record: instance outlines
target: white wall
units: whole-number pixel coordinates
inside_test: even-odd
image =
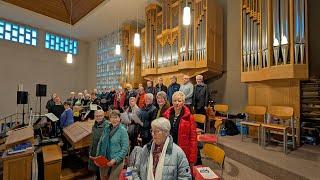
[[[242,112],[244,108],[247,104],[247,85],[240,82],[240,69],[241,35],[241,31],[240,26],[241,20],[240,16],[241,10],[241,0],[227,0],[229,1],[222,0],[218,0],[224,9],[224,64],[224,74],[220,77],[216,79],[209,82],[209,88],[213,89],[218,91],[216,98],[217,103],[224,103],[229,105],[230,112],[235,113]]]
[[[35,93],[35,87],[37,83],[47,84],[47,97],[42,98],[42,110],[44,110],[45,105],[51,93],[56,92],[61,98],[63,102],[71,90],[76,91],[87,88],[88,76],[88,51],[89,47],[88,43],[80,41],[79,44],[78,55],[74,56],[74,64],[66,64],[65,58],[67,54],[56,51],[49,50],[44,48],[44,42],[45,32],[39,29],[38,34],[38,46],[36,47],[25,45],[4,40],[0,40],[0,83],[1,81],[0,90],[0,118],[16,112],[17,108],[16,101],[17,84],[22,83],[25,90],[30,93],[30,104],[33,109],[37,108],[39,111],[39,100],[37,104]],[[21,108],[19,108],[18,112],[21,112]]]

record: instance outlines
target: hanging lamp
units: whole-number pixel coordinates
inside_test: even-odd
[[[134,46],[136,47],[140,47],[140,35],[138,31],[138,7],[137,10],[137,31],[134,36]]]
[[[71,41],[71,37],[72,29],[71,30],[72,26],[71,24],[72,10],[72,0],[70,0],[70,19],[69,24],[70,22],[69,27],[69,42]],[[70,50],[67,55],[66,61],[68,64],[72,64],[73,62],[73,57],[71,53],[70,54]]]
[[[120,55],[121,53],[120,38],[119,39],[120,34],[119,21],[119,17],[118,19],[118,23],[117,21],[118,25],[118,31],[117,36],[118,34],[117,39],[118,37],[117,43],[115,49],[115,53],[116,55]]]
[[[191,9],[188,5],[188,0],[186,0],[186,5],[183,10],[183,25],[187,26],[191,24]]]

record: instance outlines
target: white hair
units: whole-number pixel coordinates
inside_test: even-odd
[[[103,114],[104,114],[104,111],[101,109],[95,111],[95,115],[100,113]]]
[[[199,79],[203,80],[203,76],[202,75],[198,75],[197,74],[196,79]]]
[[[167,133],[169,134],[167,135],[169,135],[171,127],[170,122],[169,120],[163,117],[159,117],[161,118],[158,118],[152,121],[151,126],[155,128],[159,129]]]
[[[146,96],[144,97],[148,97],[152,102],[154,97],[152,93],[148,93],[144,95]]]

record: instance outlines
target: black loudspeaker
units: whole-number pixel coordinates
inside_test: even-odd
[[[17,104],[28,104],[28,92],[24,91],[17,91]]]
[[[40,84],[36,84],[36,96],[38,97],[42,97],[46,96],[47,86],[48,85]]]

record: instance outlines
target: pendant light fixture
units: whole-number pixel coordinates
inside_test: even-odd
[[[188,0],[186,0],[186,5],[183,10],[183,25],[188,26],[191,24],[191,9],[188,5]]]
[[[136,47],[140,47],[140,35],[138,31],[138,7],[137,10],[137,31],[134,36],[134,46]]]
[[[71,24],[72,10],[72,0],[70,0],[70,19],[69,24],[70,22],[69,27],[69,44],[71,40],[71,38],[72,28],[71,30],[72,26]],[[68,52],[66,61],[68,64],[72,64],[73,62],[73,57],[71,53],[70,54],[70,49],[69,52]]]
[[[120,39],[119,37],[120,35],[119,21],[119,17],[118,19],[118,31],[117,36],[118,34],[117,39],[118,37],[117,43],[115,49],[115,53],[116,55],[120,55],[121,54]]]

